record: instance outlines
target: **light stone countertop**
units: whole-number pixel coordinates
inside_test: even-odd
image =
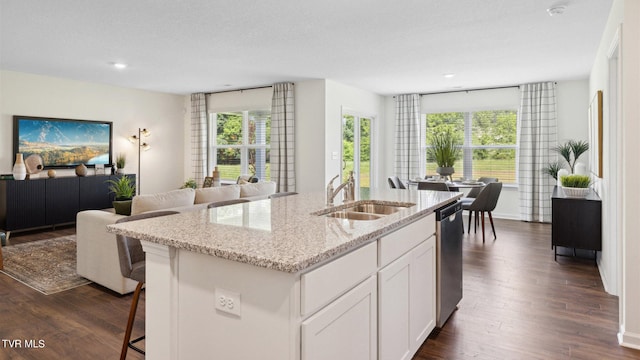
[[[412,203],[417,204],[376,220],[351,220],[334,218],[312,214],[326,209],[324,193],[306,193],[267,200],[263,200],[130,222],[108,226],[108,231],[155,243],[281,271],[294,273],[326,260],[340,255],[363,244],[374,240],[384,234],[431,213],[436,209],[461,197],[463,193],[410,190],[385,190],[364,196],[355,200],[374,200],[381,203]],[[349,206],[336,199],[335,207]]]

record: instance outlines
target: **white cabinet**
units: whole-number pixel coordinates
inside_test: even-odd
[[[324,360],[328,359],[373,360],[377,359],[377,305],[376,276],[373,275],[360,284],[337,299],[303,322],[301,327],[302,347],[301,360]]]
[[[431,236],[420,244],[379,271],[378,275],[379,287],[379,359],[410,359],[426,339],[435,326],[436,311],[435,276],[435,237]]]

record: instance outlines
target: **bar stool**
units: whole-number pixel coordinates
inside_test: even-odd
[[[131,341],[131,335],[140,295],[145,281],[145,254],[139,239],[134,238],[121,235],[116,235],[117,246],[121,273],[123,277],[138,281],[133,297],[121,352],[120,359],[122,360],[126,359],[127,350],[130,348],[144,355],[145,351],[137,347],[134,344],[144,339],[144,335]],[[156,212],[134,215],[117,220],[116,224],[132,221],[175,214],[179,213],[175,211],[160,211]]]

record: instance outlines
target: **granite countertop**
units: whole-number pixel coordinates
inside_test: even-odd
[[[108,226],[107,231],[133,237],[150,242],[214,256],[276,270],[294,273],[331,258],[337,256],[430,213],[434,210],[461,197],[463,193],[408,190],[385,190],[363,196],[355,200],[374,200],[381,203],[410,203],[417,204],[374,220],[350,220],[314,215],[326,208],[324,193],[308,193],[238,204],[210,209],[186,212],[178,214],[112,225]],[[337,200],[334,206],[345,207],[349,205]]]

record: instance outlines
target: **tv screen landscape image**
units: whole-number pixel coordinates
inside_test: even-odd
[[[16,153],[22,153],[24,158],[36,153],[42,157],[45,168],[71,168],[81,164],[91,167],[97,164],[112,164],[112,123],[103,121],[79,120],[23,116],[14,116],[14,159]]]

